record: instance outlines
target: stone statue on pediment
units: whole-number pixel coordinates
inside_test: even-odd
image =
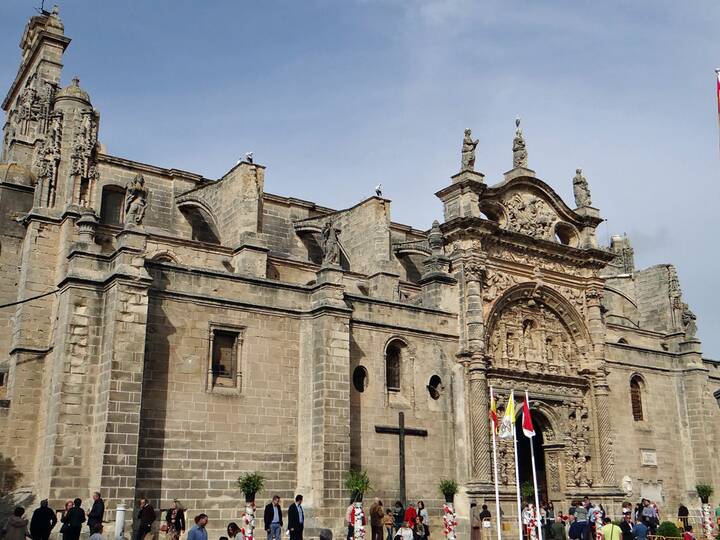
[[[461,171],[474,171],[475,157],[475,153],[479,140],[473,140],[471,136],[471,129],[466,129],[465,128],[461,154]]]
[[[520,125],[520,118],[516,118],[516,130],[515,137],[513,141],[513,168],[527,168],[528,156],[526,146]]]
[[[573,191],[576,207],[587,207],[592,205],[591,197],[588,183],[586,178],[582,174],[582,169],[578,168],[575,176],[573,179]]]
[[[341,231],[331,221],[327,221],[324,226],[322,231],[323,245],[323,250],[324,254],[323,259],[323,266],[328,265],[340,265],[340,259],[339,236]]]

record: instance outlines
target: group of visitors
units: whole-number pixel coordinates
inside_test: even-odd
[[[5,540],[23,540],[28,537],[37,540],[47,540],[58,522],[56,512],[49,507],[47,500],[42,500],[39,507],[35,509],[29,521],[25,516],[25,509],[19,506],[14,509],[13,513],[3,525],[0,535]],[[82,499],[67,500],[60,519],[61,525],[59,532],[64,540],[78,540],[82,531],[83,524],[87,523],[91,540],[104,540],[102,536],[103,530],[102,522],[105,509],[104,502],[99,492],[94,492],[93,497],[93,503],[88,513],[82,508]]]
[[[368,510],[372,540],[426,540],[430,537],[429,518],[428,512],[423,501],[418,501],[417,506],[413,503],[409,503],[405,509],[401,501],[396,501],[392,508],[385,508],[381,500],[376,498]],[[355,533],[356,512],[358,511],[353,500],[346,510],[347,540],[352,540]],[[368,524],[363,514],[362,521],[363,527]]]

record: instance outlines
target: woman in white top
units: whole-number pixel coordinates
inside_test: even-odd
[[[403,522],[403,524],[398,530],[395,538],[399,537],[403,540],[414,540],[414,534],[412,529],[407,522]]]
[[[418,501],[417,506],[418,511],[418,515],[422,516],[424,525],[429,526],[430,525],[428,512],[423,501]]]

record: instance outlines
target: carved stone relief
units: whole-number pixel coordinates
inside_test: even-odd
[[[568,423],[566,452],[568,465],[568,477],[570,482],[577,487],[591,487],[593,483],[591,459],[592,459],[590,443],[590,419],[587,407],[583,405],[575,407],[569,407],[568,416]]]
[[[98,128],[97,117],[93,111],[89,109],[82,112],[81,122],[75,135],[72,146],[70,175],[78,178],[77,183],[79,187],[77,203],[81,206],[87,207],[92,205],[91,198],[94,186],[99,176],[95,157],[97,144]]]
[[[38,145],[34,162],[34,166],[38,180],[39,187],[36,191],[36,204],[43,206],[51,206],[54,204],[56,191],[58,166],[61,156],[62,132],[63,116],[61,112],[56,112],[51,115],[46,135],[44,141]]]
[[[504,310],[494,324],[488,341],[493,367],[520,368],[533,372],[563,374],[571,373],[571,368],[580,356],[578,349],[568,329],[555,312],[543,304],[530,300],[513,304]]]
[[[504,202],[508,217],[507,228],[509,230],[541,239],[551,240],[553,236],[553,226],[556,219],[556,215],[550,208],[548,204],[536,196],[524,193],[515,193],[509,199]]]
[[[518,282],[518,277],[511,274],[498,272],[497,270],[488,269],[486,273],[485,280],[483,284],[483,300],[487,302],[491,302],[500,297],[505,290]]]

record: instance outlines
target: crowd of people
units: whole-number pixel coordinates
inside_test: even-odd
[[[411,502],[406,509],[400,501],[396,501],[392,508],[385,508],[381,500],[376,498],[367,512],[370,523],[372,540],[426,540],[430,537],[429,515],[423,501],[418,501],[417,505]],[[357,507],[353,501],[348,507],[346,512],[347,534],[347,540],[354,539]],[[363,527],[367,525],[364,513],[362,519]]]
[[[641,540],[646,540],[648,536],[655,535],[660,524],[660,514],[657,504],[647,499],[643,499],[634,506],[629,501],[622,504],[622,517],[618,523],[614,523],[601,504],[595,504],[586,496],[583,500],[572,501],[566,514],[560,513],[556,514],[552,503],[542,503],[538,514],[535,510],[535,505],[529,501],[523,505],[521,514],[524,536],[529,539],[537,537],[534,530],[539,516],[544,540]],[[474,502],[471,506],[471,525],[472,529],[471,540],[491,540],[490,535],[482,532],[489,532],[493,525],[487,505],[482,505],[482,511],[478,512]],[[679,506],[676,518],[671,519],[676,523],[685,540],[695,540],[688,509],[684,504]],[[716,520],[720,526],[720,505],[716,511]]]
[[[530,500],[523,505],[521,516],[525,536],[530,540],[535,537],[533,530],[540,518],[543,540],[643,540],[655,534],[660,523],[660,514],[657,504],[644,498],[634,506],[629,501],[622,504],[622,520],[614,524],[601,504],[594,504],[586,497],[571,503],[566,514],[555,512],[552,502],[541,504],[539,514]],[[103,540],[103,520],[105,505],[100,493],[95,492],[90,510],[85,511],[79,498],[66,501],[60,520],[44,499],[28,521],[23,507],[16,507],[13,513],[0,530],[1,540],[47,540],[59,522],[62,540],[79,540],[83,526],[87,526],[90,540]],[[390,508],[385,508],[381,500],[376,498],[365,514],[361,516],[363,527],[369,521],[372,540],[430,540],[430,518],[424,502],[409,503],[406,509],[399,500]],[[297,495],[286,510],[287,520],[286,524],[280,497],[276,494],[264,508],[262,523],[268,540],[283,540],[283,531],[290,540],[303,540],[305,518],[301,495]],[[186,511],[178,500],[174,500],[159,526],[160,540],[204,540],[208,540],[207,528],[208,516],[202,512],[194,517],[194,525],[187,531]],[[146,540],[146,535],[151,534],[158,514],[148,500],[143,498],[139,502],[132,540]],[[471,540],[492,540],[488,534],[492,526],[492,515],[485,504],[479,512],[476,503],[471,503]],[[681,504],[674,519],[683,534],[683,540],[695,540],[688,507]],[[347,540],[353,540],[358,509],[352,502],[346,512]],[[227,535],[218,540],[242,540],[242,529],[236,522],[227,524]],[[715,520],[720,528],[720,504],[715,511]]]

